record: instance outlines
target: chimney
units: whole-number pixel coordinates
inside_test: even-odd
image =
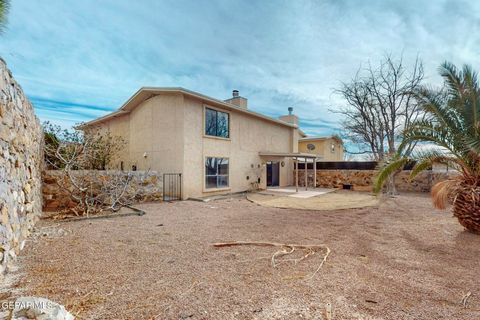
[[[232,98],[225,100],[223,100],[227,103],[234,104],[232,105],[246,109],[248,108],[247,105],[248,100],[245,98],[240,96],[238,90],[233,90],[232,93]]]
[[[289,107],[288,110],[288,115],[281,116],[278,118],[282,121],[289,123],[294,124],[298,126],[299,121],[297,116],[293,114],[293,107]]]

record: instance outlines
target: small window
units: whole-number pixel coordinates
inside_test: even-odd
[[[211,136],[221,137],[225,138],[229,138],[229,113],[223,112],[208,108],[205,108],[205,134]]]
[[[205,164],[205,185],[207,189],[216,188],[225,188],[229,187],[229,158],[221,158],[207,157]]]
[[[331,145],[331,152],[334,153],[335,153],[335,145],[333,142]]]

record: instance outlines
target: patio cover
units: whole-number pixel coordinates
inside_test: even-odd
[[[270,152],[259,152],[259,157],[276,158],[285,158],[283,157],[293,158],[296,164],[298,164],[299,158],[303,158],[303,162],[305,163],[305,190],[309,190],[308,189],[307,162],[309,160],[313,161],[314,177],[314,188],[316,188],[316,160],[318,157],[318,155],[306,153],[292,153]],[[296,165],[295,176],[295,180],[296,192],[298,192],[298,166]]]
[[[281,157],[300,158],[310,158],[310,159],[314,158],[318,158],[318,155],[306,153],[290,153],[272,152],[259,152],[259,155],[265,157]]]

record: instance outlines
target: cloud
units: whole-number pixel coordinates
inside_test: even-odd
[[[59,101],[40,97],[30,96],[29,99],[35,107],[36,113],[42,120],[61,124],[65,128],[71,127],[79,123],[93,119],[102,115],[110,111],[110,108],[102,106],[91,105],[76,103],[65,101]]]
[[[116,109],[141,86],[180,86],[221,99],[229,97],[233,88],[248,98],[251,109],[273,116],[285,115],[288,107],[293,106],[308,134],[327,134],[341,130],[339,115],[328,111],[345,103],[332,92],[339,84],[352,78],[360,66],[370,61],[374,64],[384,53],[403,54],[407,64],[419,55],[424,59],[428,82],[438,83],[437,67],[445,58],[457,64],[478,62],[480,40],[479,25],[480,3],[473,1],[353,1],[235,1],[231,0],[201,1],[143,1],[137,4],[124,0],[93,1],[53,0],[47,5],[40,1],[18,0],[12,2],[8,28],[0,43],[0,52],[34,104],[40,117],[69,125],[78,119],[87,120]]]

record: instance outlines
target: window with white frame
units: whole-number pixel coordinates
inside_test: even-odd
[[[205,185],[206,189],[221,188],[225,188],[229,187],[229,159],[227,158],[207,157],[205,163]]]

